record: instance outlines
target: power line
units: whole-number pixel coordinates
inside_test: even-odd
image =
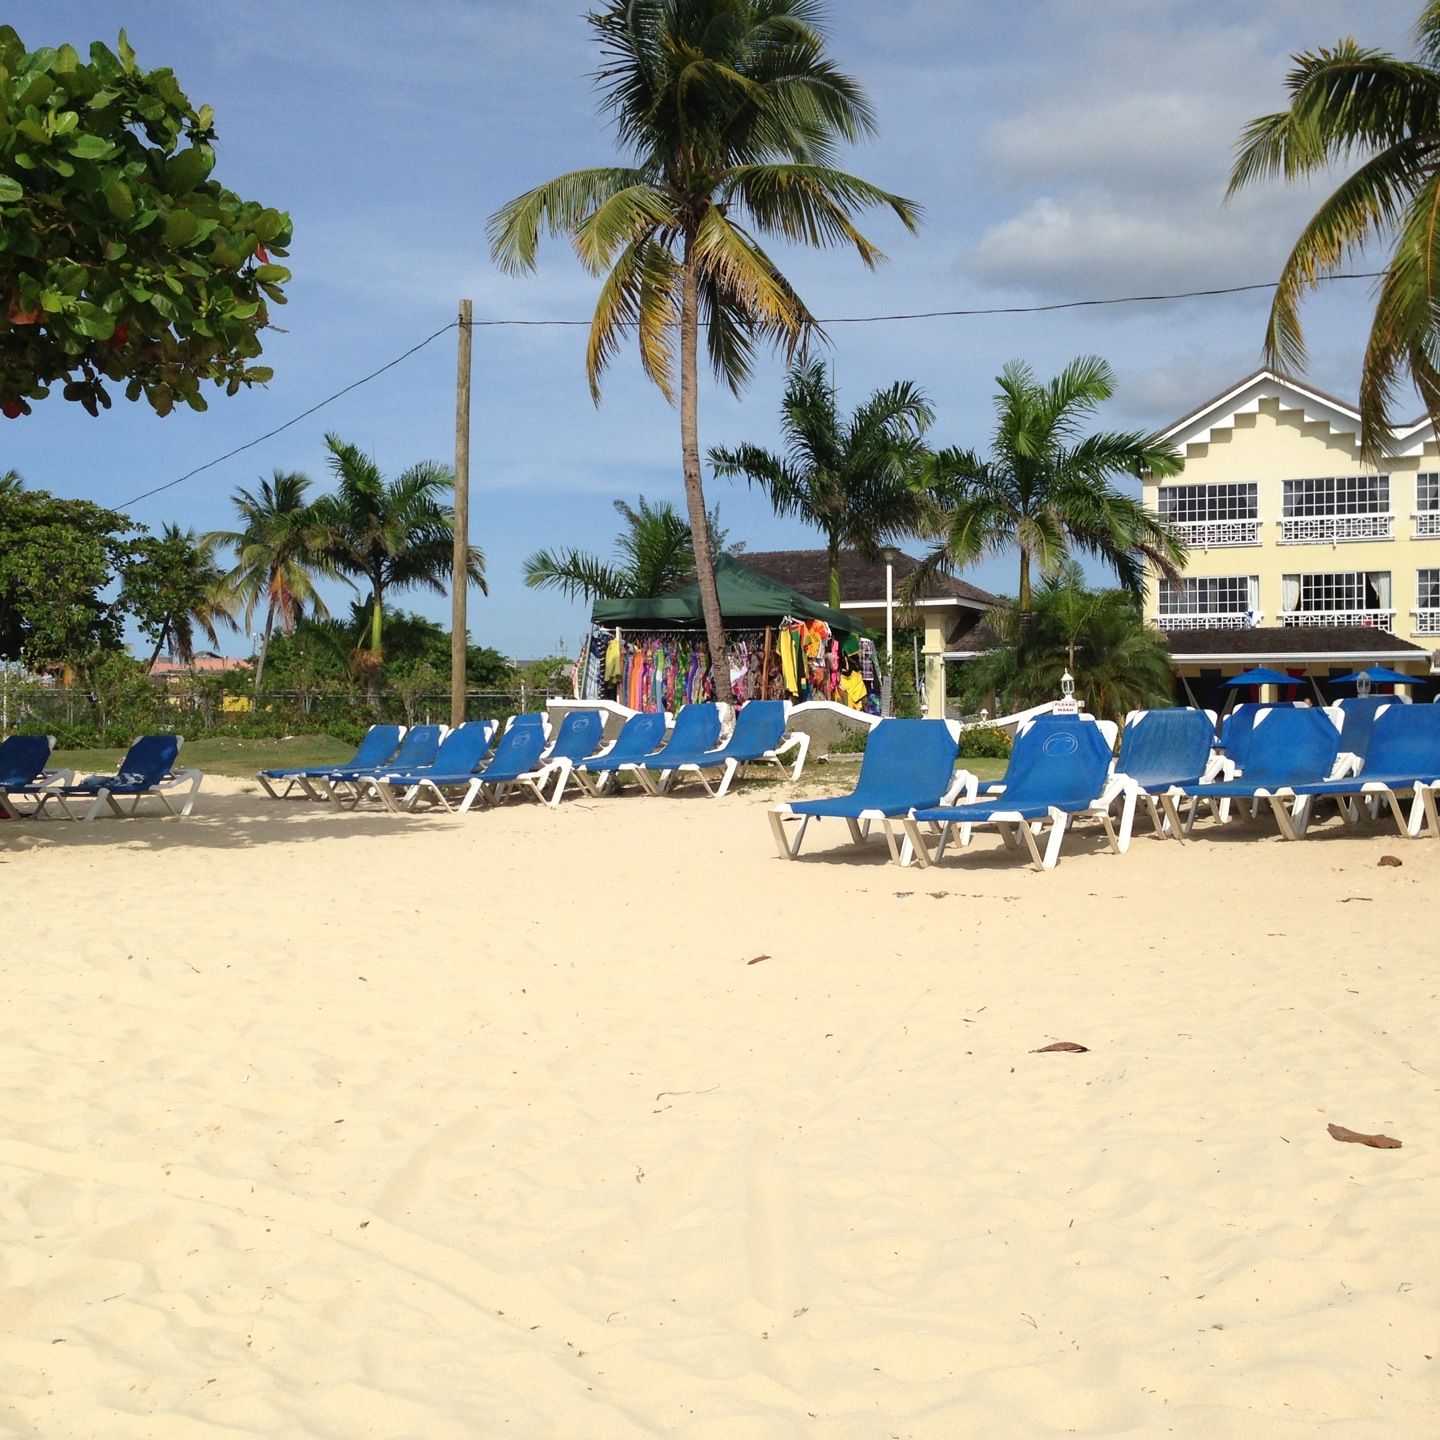
[[[120,508],[124,509],[162,492],[175,487],[201,473],[279,434],[319,411],[350,392],[368,383],[427,346],[440,336],[457,327],[459,321],[450,322],[401,354],[375,370],[330,395],[279,426],[193,469],[182,476],[146,491],[130,500],[123,502]]]
[[[1276,282],[1258,282],[1241,285],[1139,295],[1091,298],[1031,305],[956,309],[861,316],[843,316],[820,319],[820,325],[848,325],[904,322],[935,319],[1047,313],[1074,309],[1129,305],[1226,296],[1278,288]],[[313,405],[277,427],[173,479],[121,503],[125,509],[172,488],[276,436],[403,362],[458,325],[458,319],[452,320],[398,356]],[[552,319],[484,318],[471,321],[475,328],[559,328],[590,327],[592,320]],[[1317,278],[1327,281],[1379,278],[1383,272],[1346,272]],[[625,329],[635,322],[622,322]]]

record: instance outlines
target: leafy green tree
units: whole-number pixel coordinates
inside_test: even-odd
[[[255,689],[261,688],[272,635],[277,619],[288,636],[307,606],[315,617],[326,618],[329,613],[317,588],[317,578],[334,573],[334,568],[318,550],[320,542],[312,509],[306,497],[311,481],[302,473],[276,470],[271,480],[261,480],[258,494],[239,487],[231,498],[242,523],[239,530],[213,532],[207,539],[234,549],[237,562],[225,578],[248,631],[257,608],[264,606],[265,622],[254,674]]]
[[[1122,476],[1171,476],[1183,469],[1183,458],[1172,447],[1139,432],[1103,432],[1081,437],[1083,422],[1115,391],[1111,368],[1099,357],[1079,357],[1048,383],[1040,383],[1026,364],[1011,361],[997,378],[996,421],[990,459],[958,447],[939,450],[926,464],[926,483],[940,510],[935,525],[940,542],[904,586],[906,597],[916,595],[936,573],[960,569],[988,555],[1019,549],[1018,610],[1024,615],[1032,606],[1032,564],[1052,576],[1076,553],[1097,557],[1114,571],[1123,587],[1138,597],[1143,593],[1146,560],[1168,578],[1177,578],[1187,550],[1166,526],[1114,483]]]
[[[383,656],[383,605],[386,592],[421,587],[443,595],[448,592],[453,560],[453,510],[443,499],[455,482],[450,470],[437,462],[425,461],[411,466],[387,483],[373,457],[333,434],[326,436],[330,467],[338,485],[335,492],[314,502],[315,552],[341,572],[363,581],[371,591],[370,641],[364,649],[371,665],[378,666]],[[470,581],[487,594],[483,553],[471,546],[468,571]]]
[[[218,644],[220,627],[235,629],[225,578],[215,559],[215,541],[211,536],[197,537],[193,530],[182,531],[174,524],[166,524],[159,536],[144,536],[136,541],[122,571],[121,605],[133,615],[142,633],[155,642],[146,667],[147,673],[167,646],[183,666],[193,664],[195,632],[199,629],[213,645]]]
[[[818,0],[607,0],[587,17],[603,56],[595,76],[630,164],[570,172],[515,198],[490,219],[492,256],[509,273],[533,270],[541,231],[568,236],[586,269],[604,278],[590,333],[586,368],[598,401],[600,376],[627,336],[635,335],[644,372],[674,402],[677,344],[683,477],[710,654],[724,655],[724,632],[707,538],[698,431],[698,341],[703,328],[714,374],[738,393],[749,376],[757,343],[776,344],[792,355],[817,327],[813,315],[760,244],[759,235],[818,246],[850,245],[868,267],[884,257],[855,227],[854,214],[865,207],[886,206],[913,230],[919,207],[833,166],[837,144],[873,133],[873,115],[861,87],[825,54]],[[720,665],[715,676],[721,692],[729,683]]]
[[[923,492],[915,482],[924,453],[923,436],[934,414],[922,392],[912,382],[899,382],[877,392],[849,418],[842,420],[823,362],[811,361],[791,369],[782,401],[783,455],[750,444],[710,450],[709,457],[716,476],[742,476],[765,492],[778,516],[796,517],[824,533],[829,567],[829,605],[840,608],[839,558],[843,550],[852,549],[871,560],[882,559],[882,545],[919,530],[928,512]]]
[[[524,564],[524,581],[530,588],[559,590],[571,599],[598,599],[646,597],[664,594],[685,583],[694,572],[695,562],[690,527],[667,501],[651,505],[642,495],[636,508],[618,499],[613,505],[626,524],[615,540],[616,558],[612,563],[579,549],[541,550],[530,556]],[[726,533],[718,528],[718,507],[706,517],[712,554],[726,551]]]
[[[994,695],[999,713],[1009,713],[1059,697],[1061,679],[1067,669],[1076,681],[1076,694],[1085,700],[1088,710],[1105,718],[1122,718],[1130,709],[1170,704],[1173,681],[1170,653],[1160,632],[1146,623],[1134,597],[1124,590],[1089,590],[1079,566],[1071,562],[1043,581],[1033,596],[1033,608],[1027,616],[1011,605],[991,611],[988,621],[1001,643],[961,666],[961,694],[970,708],[977,708]]]
[[[133,552],[133,525],[127,516],[84,501],[59,499],[41,490],[0,489],[0,658],[19,661],[36,670],[62,666],[82,667],[96,652],[121,649],[121,613],[104,595]]]
[[[70,45],[27,52],[14,28],[0,25],[0,300],[9,323],[0,329],[0,412],[13,419],[56,386],[94,415],[111,404],[107,382],[124,385],[129,400],[143,398],[162,416],[180,402],[203,411],[202,381],[224,387],[228,393],[271,379],[271,369],[255,364],[270,303],[282,303],[289,270],[271,260],[267,248],[283,256],[292,231],[288,215],[236,195],[212,179],[216,136],[209,106],[192,106],[169,69],[142,71],[122,31],[116,53],[95,42],[87,65]]]
[[[1267,362],[1296,371],[1304,370],[1307,355],[1298,311],[1301,297],[1349,259],[1365,256],[1376,243],[1390,243],[1390,253],[1377,288],[1375,311],[1362,366],[1359,397],[1363,456],[1377,463],[1390,445],[1390,409],[1405,376],[1415,384],[1432,419],[1440,416],[1440,361],[1437,357],[1440,305],[1440,170],[1435,157],[1440,129],[1440,0],[1427,0],[1416,25],[1418,60],[1405,60],[1343,38],[1330,47],[1300,54],[1287,78],[1289,109],[1255,119],[1244,129],[1226,197],[1253,183],[1278,178],[1293,181],[1355,164],[1304,227],[1280,274],[1265,335]]]

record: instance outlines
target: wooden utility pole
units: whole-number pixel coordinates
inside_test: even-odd
[[[466,663],[469,536],[469,470],[471,381],[472,301],[462,298],[459,309],[456,408],[454,514],[454,543],[452,581],[451,690],[450,724],[453,728],[464,722],[466,706]]]

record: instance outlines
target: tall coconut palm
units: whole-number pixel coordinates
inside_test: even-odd
[[[142,614],[142,627],[157,638],[146,669],[153,667],[162,651],[168,650],[182,665],[193,665],[195,636],[197,629],[216,645],[220,628],[236,629],[226,577],[215,559],[215,540],[167,522],[158,536],[146,542],[141,558],[143,572],[133,569],[127,580],[127,593],[146,596],[148,615]]]
[[[1011,361],[998,377],[993,453],[988,460],[969,450],[951,448],[938,451],[925,464],[928,485],[940,511],[936,524],[940,542],[906,583],[906,595],[916,595],[935,573],[962,568],[987,555],[1019,550],[1018,611],[1026,615],[1032,605],[1032,566],[1051,576],[1075,553],[1097,557],[1113,570],[1123,587],[1138,597],[1143,591],[1146,560],[1168,578],[1177,578],[1186,556],[1185,547],[1165,525],[1114,484],[1121,476],[1171,476],[1183,468],[1183,458],[1172,447],[1139,432],[1102,432],[1082,437],[1083,420],[1114,393],[1113,375],[1105,360],[1080,356],[1049,382],[1040,383],[1026,364]]]
[[[691,528],[668,502],[652,504],[641,495],[637,508],[617,499],[613,505],[626,524],[615,540],[616,558],[612,563],[577,549],[537,551],[524,562],[524,580],[529,588],[558,590],[571,599],[635,598],[662,595],[684,583],[695,570]],[[707,523],[712,554],[725,549],[725,532],[718,529],[718,510],[711,512]]]
[[[1268,361],[1295,370],[1303,369],[1307,356],[1298,310],[1302,295],[1373,242],[1388,241],[1392,248],[1377,290],[1375,311],[1362,366],[1359,395],[1363,453],[1374,463],[1383,455],[1390,441],[1390,410],[1404,376],[1412,380],[1432,418],[1440,418],[1440,269],[1434,259],[1440,252],[1440,0],[1427,0],[1416,27],[1418,60],[1405,60],[1343,38],[1332,47],[1300,54],[1287,78],[1289,109],[1253,120],[1244,130],[1226,196],[1260,180],[1305,178],[1332,166],[1359,162],[1307,222],[1281,272],[1266,331],[1265,348]]]
[[[239,530],[212,532],[206,539],[233,548],[237,562],[225,578],[248,630],[258,607],[265,606],[265,623],[254,676],[256,690],[261,687],[274,626],[279,621],[283,634],[290,635],[307,607],[312,615],[324,620],[329,613],[317,588],[318,577],[335,575],[334,567],[318,552],[315,520],[306,496],[312,481],[302,473],[276,470],[270,480],[261,480],[258,494],[239,487],[231,498],[242,524]]]
[[[370,593],[371,610],[369,644],[361,650],[377,668],[383,655],[383,603],[387,591],[425,588],[442,595],[448,592],[453,560],[453,510],[444,498],[454,485],[454,475],[439,462],[423,461],[409,467],[391,482],[385,480],[375,459],[332,433],[326,436],[330,467],[337,483],[335,492],[316,500],[313,509],[317,551],[336,569],[365,583]],[[467,568],[470,581],[487,594],[483,553],[472,545]]]
[[[23,477],[18,470],[12,468],[0,474],[0,496],[18,493],[23,487]]]
[[[711,655],[723,655],[724,635],[707,536],[698,433],[698,341],[702,328],[715,375],[737,392],[747,380],[758,343],[776,344],[792,355],[816,328],[816,320],[756,238],[769,235],[818,246],[849,245],[870,268],[884,257],[856,228],[853,217],[862,207],[888,206],[910,230],[918,223],[918,206],[833,167],[836,146],[873,132],[873,115],[861,87],[828,59],[818,24],[823,9],[818,0],[608,0],[587,17],[603,54],[595,77],[631,164],[570,172],[514,199],[490,219],[493,258],[510,273],[534,269],[541,228],[569,238],[586,269],[604,279],[590,332],[586,367],[598,402],[600,376],[626,336],[635,333],[644,371],[674,403],[677,343],[682,465],[698,580]],[[728,684],[724,664],[715,664],[717,687]]]
[[[839,416],[835,393],[822,362],[810,361],[790,370],[782,402],[783,456],[751,444],[710,450],[709,457],[716,476],[742,476],[765,492],[778,516],[795,516],[824,533],[829,570],[829,605],[840,608],[839,560],[842,550],[851,549],[874,561],[881,558],[883,544],[917,531],[925,519],[926,501],[915,481],[924,452],[923,435],[934,414],[922,392],[912,382],[899,382],[876,393],[846,421]]]

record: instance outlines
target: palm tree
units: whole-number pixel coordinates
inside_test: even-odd
[[[1290,108],[1252,121],[1243,133],[1226,198],[1253,182],[1280,177],[1291,181],[1358,159],[1358,168],[1344,178],[1304,227],[1280,274],[1266,332],[1266,360],[1296,371],[1305,367],[1306,351],[1298,311],[1301,296],[1373,242],[1388,238],[1394,243],[1377,290],[1376,307],[1361,371],[1360,396],[1362,454],[1377,463],[1390,443],[1390,408],[1403,375],[1410,376],[1432,418],[1440,417],[1440,361],[1437,356],[1440,273],[1434,262],[1440,243],[1440,0],[1427,0],[1416,26],[1419,59],[1410,62],[1343,38],[1330,48],[1300,54],[1287,78]]]
[[[18,470],[12,468],[0,474],[0,496],[16,494],[23,488],[23,477]]]
[[[439,462],[423,461],[411,466],[387,483],[373,457],[365,455],[359,448],[332,434],[326,436],[330,467],[337,481],[337,490],[313,503],[317,550],[339,571],[363,580],[369,588],[371,608],[369,645],[360,650],[376,668],[383,655],[383,605],[386,592],[421,587],[447,594],[453,563],[453,511],[442,498],[454,485],[454,475]],[[467,569],[470,581],[487,594],[483,553],[472,545]]]
[[[874,132],[872,111],[860,86],[825,55],[818,0],[607,0],[587,17],[603,54],[596,78],[631,164],[573,171],[519,196],[490,218],[492,257],[509,273],[533,270],[541,229],[569,236],[582,263],[603,282],[589,337],[586,368],[598,402],[600,376],[627,334],[635,332],[643,370],[673,403],[677,340],[683,480],[711,657],[724,655],[724,634],[707,537],[697,422],[699,333],[704,328],[711,369],[736,393],[746,383],[758,342],[777,344],[791,356],[816,329],[815,318],[756,239],[764,235],[817,246],[848,245],[872,269],[884,256],[856,227],[852,218],[862,207],[887,206],[913,231],[919,207],[832,166],[837,144]],[[716,690],[723,692],[729,678],[716,658]]]
[[[200,629],[212,644],[218,644],[219,627],[237,628],[231,612],[231,601],[226,579],[215,558],[215,539],[167,522],[143,559],[155,595],[163,596],[163,613],[155,616],[157,640],[146,667],[147,674],[166,647],[183,666],[193,665],[195,631]]]
[[[206,539],[233,548],[238,561],[225,578],[248,631],[257,608],[264,603],[265,623],[254,676],[255,689],[261,688],[273,630],[277,619],[285,635],[291,635],[307,606],[316,618],[328,618],[328,611],[316,587],[317,576],[333,576],[336,570],[318,553],[315,520],[306,494],[312,482],[302,473],[276,470],[271,480],[261,480],[259,494],[238,487],[231,499],[243,524],[240,530],[212,532]]]
[[[927,482],[940,512],[935,522],[941,541],[905,584],[908,597],[917,594],[937,572],[959,569],[987,555],[1018,548],[1020,560],[1017,606],[1022,617],[1032,608],[1031,565],[1052,576],[1075,552],[1097,557],[1114,570],[1123,587],[1139,598],[1143,591],[1146,560],[1168,578],[1177,578],[1186,556],[1185,546],[1137,500],[1117,489],[1114,481],[1122,476],[1172,476],[1183,467],[1183,458],[1171,446],[1137,432],[1103,432],[1080,438],[1081,422],[1114,393],[1113,375],[1105,360],[1080,356],[1048,383],[1039,383],[1027,365],[1011,361],[999,376],[992,458],[985,460],[972,451],[952,448],[939,451],[926,462]]]
[[[847,420],[842,421],[823,363],[814,360],[791,369],[782,401],[783,456],[751,444],[710,450],[709,457],[716,476],[743,476],[765,491],[777,516],[796,516],[825,534],[829,573],[829,605],[840,608],[839,558],[843,549],[854,549],[869,560],[881,560],[883,544],[918,530],[927,512],[923,493],[913,482],[924,451],[923,435],[934,414],[923,394],[912,382],[899,382],[876,393]]]
[[[1063,673],[1070,672],[1090,711],[1105,718],[1121,718],[1131,709],[1170,703],[1173,681],[1172,661],[1162,635],[1146,623],[1133,596],[1123,590],[1088,590],[1079,566],[1071,562],[1043,581],[1035,593],[1033,609],[1027,616],[1009,605],[991,612],[987,621],[1001,643],[967,662],[960,673],[966,703],[977,706],[993,695],[1001,712],[1013,712],[1058,696]]]
[[[524,579],[529,588],[558,590],[571,599],[598,599],[648,597],[664,594],[684,583],[694,573],[695,563],[690,527],[667,501],[651,505],[642,495],[636,508],[618,499],[613,506],[625,521],[625,527],[615,538],[616,560],[612,563],[580,550],[540,550],[525,560]],[[707,521],[712,554],[725,549],[725,534],[718,529],[718,510],[711,513]]]

